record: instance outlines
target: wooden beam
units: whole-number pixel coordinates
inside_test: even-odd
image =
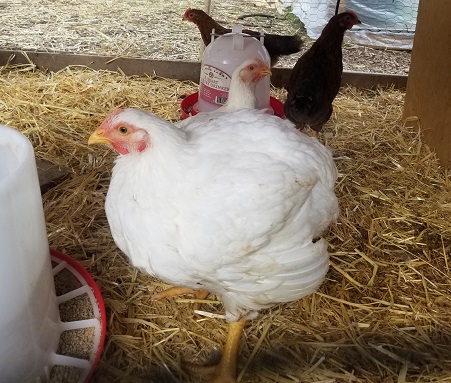
[[[206,48],[206,47],[202,39],[202,37],[199,42],[199,61],[202,61],[203,55]],[[211,0],[205,0],[204,7],[203,11],[208,15],[212,14],[211,13]]]
[[[87,55],[68,53],[55,53],[32,51],[27,52],[15,51],[0,51],[0,65],[4,65],[9,62],[12,64],[28,64],[30,61],[40,69],[53,71],[55,72],[63,69],[68,66],[85,66],[95,70],[109,70],[114,71],[121,70],[127,75],[141,75],[158,76],[172,79],[189,80],[199,79],[200,69],[200,63],[196,62],[182,61],[175,61],[153,60],[138,58],[129,58],[95,55]]]
[[[42,160],[36,158],[36,163],[41,194],[43,194],[63,181],[69,173],[61,169],[57,166],[50,163],[46,161]]]
[[[73,54],[73,53],[26,52],[16,51],[0,51],[0,65],[13,64],[26,64],[31,61],[40,69],[53,71],[55,72],[72,65],[86,66],[95,70],[110,70],[115,71],[120,70],[127,75],[142,75],[157,76],[166,78],[199,82],[201,62],[154,60],[139,58],[117,58],[110,56]],[[397,88],[405,88],[407,83],[407,76],[345,71],[342,78],[342,85],[348,84],[360,88],[373,88],[379,86],[388,86],[392,85]],[[272,68],[271,83],[276,87],[285,87],[292,68]]]
[[[379,73],[373,73],[349,71],[344,71],[342,77],[341,86],[347,85],[354,86],[358,88],[364,88],[371,89],[380,86],[384,87],[387,86],[393,86],[400,89],[406,88],[407,80],[407,76],[401,75],[394,75]],[[271,83],[277,87],[286,87],[286,86],[291,70],[290,68],[272,68]]]
[[[409,125],[419,124],[424,141],[435,151],[442,165],[451,166],[451,23],[450,19],[451,9],[451,0],[420,0],[411,61],[410,74],[407,86],[403,116]]]

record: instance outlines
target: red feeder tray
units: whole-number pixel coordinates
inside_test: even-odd
[[[199,111],[195,107],[198,100],[198,92],[189,95],[182,100],[181,105],[182,118],[185,119],[191,116],[196,115]],[[270,99],[270,106],[273,110],[275,115],[281,118],[285,118],[284,107],[283,103],[279,100],[271,96]]]
[[[60,322],[63,330],[90,327],[95,327],[94,346],[90,353],[89,360],[83,359],[79,359],[59,354],[54,354],[53,359],[54,365],[78,366],[82,371],[78,383],[88,383],[98,363],[103,349],[106,332],[106,313],[103,299],[100,290],[92,277],[80,264],[70,257],[62,253],[55,249],[50,248],[50,253],[53,266],[53,275],[55,276],[63,270],[67,270],[78,283],[81,286],[56,297],[59,304],[67,301],[87,292],[93,310],[94,316],[92,319],[70,322]]]

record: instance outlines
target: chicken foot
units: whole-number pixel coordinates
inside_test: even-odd
[[[229,323],[227,339],[220,362],[216,365],[212,366],[202,366],[190,364],[183,365],[188,372],[213,376],[209,383],[237,383],[236,377],[236,373],[238,350],[243,331],[245,326],[246,320],[241,320],[239,321]]]

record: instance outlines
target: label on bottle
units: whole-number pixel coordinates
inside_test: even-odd
[[[204,65],[201,69],[200,83],[199,92],[199,97],[208,102],[214,104],[221,106],[227,101],[231,78],[228,74],[221,70],[217,68],[210,65]]]

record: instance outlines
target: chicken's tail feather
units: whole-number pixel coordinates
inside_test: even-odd
[[[288,55],[300,52],[302,45],[303,47],[304,42],[299,35],[276,35],[268,34],[264,36],[265,40],[265,45],[268,49],[268,51],[271,50],[273,55]]]

